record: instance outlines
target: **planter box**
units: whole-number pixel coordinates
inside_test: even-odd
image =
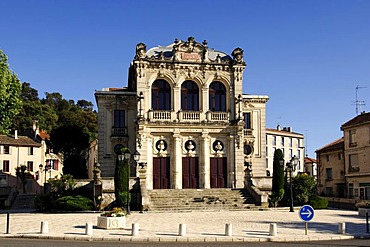
[[[362,216],[366,216],[366,214],[367,212],[370,217],[370,208],[358,208],[358,215]]]
[[[109,229],[123,229],[126,225],[126,217],[110,217],[98,216],[97,222],[97,226],[98,228]]]

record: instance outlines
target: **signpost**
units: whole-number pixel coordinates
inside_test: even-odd
[[[301,207],[299,211],[299,215],[302,220],[305,221],[305,235],[309,234],[308,233],[308,221],[312,220],[314,216],[314,210],[312,206],[308,205],[305,205]]]

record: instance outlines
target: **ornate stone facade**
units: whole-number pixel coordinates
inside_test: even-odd
[[[236,48],[230,55],[209,48],[207,42],[197,43],[193,37],[189,37],[186,41],[176,40],[172,45],[155,47],[147,50],[145,44],[139,43],[136,47],[136,54],[129,70],[128,87],[119,89],[108,88],[95,92],[99,113],[99,160],[103,177],[113,177],[116,158],[114,150],[120,147],[128,147],[132,153],[136,150],[142,154],[137,167],[130,172],[133,177],[138,177],[140,172],[140,185],[145,185],[147,190],[168,188],[175,189],[198,188],[243,188],[246,181],[252,181],[256,184],[262,184],[266,176],[265,161],[265,108],[268,96],[248,95],[242,93],[243,73],[246,66],[242,48]]]

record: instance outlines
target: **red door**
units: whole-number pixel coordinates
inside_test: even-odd
[[[227,162],[226,157],[211,157],[210,162],[210,172],[211,188],[226,188],[227,168]]]
[[[182,160],[182,187],[183,189],[198,188],[199,188],[199,174],[198,157],[183,157]]]
[[[169,189],[170,187],[170,158],[168,157],[154,157],[153,160],[153,189]]]

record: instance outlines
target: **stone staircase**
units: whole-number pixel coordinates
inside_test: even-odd
[[[11,207],[11,210],[23,210],[36,209],[34,202],[35,194],[18,194]]]
[[[183,211],[190,210],[188,211],[197,210],[230,210],[253,209],[258,209],[256,202],[246,189],[239,189],[221,188],[219,189],[180,189],[182,190],[172,189],[150,190],[148,192],[150,199],[150,206],[149,210],[154,211]]]

